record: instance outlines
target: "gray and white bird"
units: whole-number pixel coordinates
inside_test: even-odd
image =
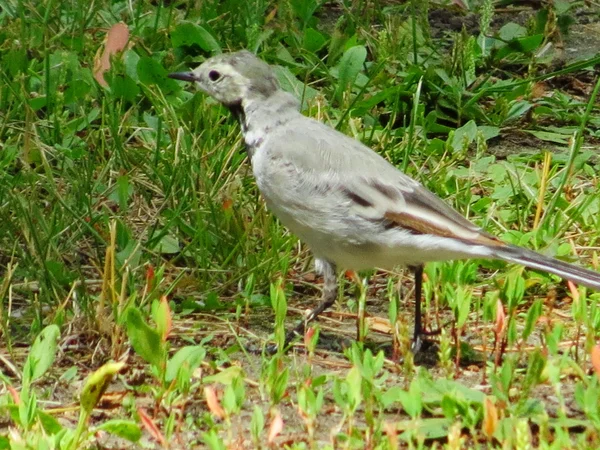
[[[408,266],[415,271],[415,308],[414,345],[418,348],[422,332],[420,303],[423,266],[426,262],[474,258],[499,259],[550,273],[600,291],[600,274],[502,241],[470,222],[419,183],[403,173],[370,148],[324,124],[301,114],[298,99],[281,89],[271,67],[248,51],[212,56],[193,71],[169,74],[171,78],[195,83],[198,88],[226,106],[239,121],[257,185],[269,208],[287,228],[309,246],[314,254],[316,268],[325,276],[322,301],[293,332],[299,334],[304,330],[304,326],[335,302],[337,294],[337,268],[354,270]]]

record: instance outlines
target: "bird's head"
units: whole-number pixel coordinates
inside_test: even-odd
[[[239,52],[217,55],[208,59],[191,72],[169,73],[170,78],[186,81],[195,82],[198,88],[225,105],[230,106],[240,105],[244,100],[265,99],[269,97],[279,90],[279,84],[275,75],[270,66],[248,51],[244,50]]]

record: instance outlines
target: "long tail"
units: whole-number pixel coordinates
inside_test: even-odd
[[[586,269],[549,257],[544,256],[535,252],[519,247],[511,245],[500,249],[496,249],[498,258],[506,261],[520,264],[532,269],[539,270],[551,273],[578,284],[586,286],[592,289],[600,291],[600,273]]]

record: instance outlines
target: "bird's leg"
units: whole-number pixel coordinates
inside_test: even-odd
[[[333,305],[337,297],[338,290],[336,269],[335,265],[323,260],[319,260],[318,267],[322,273],[324,278],[321,302],[309,313],[305,319],[286,335],[285,344],[286,348],[297,336],[302,336],[306,330],[306,325],[318,317],[323,312]]]
[[[413,343],[411,347],[412,352],[416,353],[421,349],[422,343],[422,336],[431,336],[440,334],[441,329],[429,331],[423,329],[422,320],[422,312],[421,308],[422,292],[423,270],[423,265],[409,267],[414,271],[415,287],[415,313],[414,326]]]
[[[422,344],[421,337],[423,333],[422,324],[421,299],[422,293],[423,265],[419,265],[411,267],[414,273],[415,285],[415,311],[414,328],[413,341],[411,349],[413,353],[417,353],[420,349]]]

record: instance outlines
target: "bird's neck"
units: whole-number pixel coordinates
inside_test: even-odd
[[[269,133],[273,132],[276,128],[281,127],[300,114],[298,100],[292,95],[280,90],[267,98],[247,98],[239,105],[230,108],[240,123],[246,146],[250,156],[259,149],[265,140]]]

